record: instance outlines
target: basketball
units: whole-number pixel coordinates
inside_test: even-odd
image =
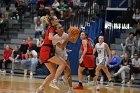
[[[76,43],[80,33],[80,30],[76,27],[70,27],[68,30],[68,34],[72,34],[73,36],[73,40],[69,40],[71,41],[69,42]]]

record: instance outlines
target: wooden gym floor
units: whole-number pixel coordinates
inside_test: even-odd
[[[43,81],[45,79],[41,79],[32,77],[33,78],[28,77],[24,77],[21,75],[14,75],[12,76],[7,74],[5,75],[0,74],[0,93],[35,93],[35,91]],[[101,88],[100,91],[96,91],[95,88],[95,86],[84,84],[84,90],[75,90],[74,89],[75,93],[140,93],[140,85],[130,85],[130,86],[118,84],[114,84],[114,86],[110,87],[104,86],[106,85],[101,85],[100,88]],[[67,93],[68,88],[67,86],[62,84],[62,82],[59,83],[61,90],[57,90],[52,88],[47,85],[46,84],[45,92],[43,93]],[[78,84],[78,82],[73,82],[73,84],[74,86]]]

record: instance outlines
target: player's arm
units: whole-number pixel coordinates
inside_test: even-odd
[[[111,52],[109,47],[105,42],[105,48],[108,54],[108,62],[110,62],[111,56]]]
[[[57,46],[60,48],[64,49],[69,41],[73,38],[72,35],[73,34],[70,34],[66,37],[68,38],[64,41],[65,42],[61,44],[59,41],[56,45]]]
[[[93,56],[97,50],[96,45],[95,46],[93,49]]]
[[[87,53],[87,41],[86,40],[82,40],[82,43],[84,50],[79,61],[81,62],[79,63],[82,63],[84,55]]]
[[[65,42],[61,44],[59,41],[56,45],[57,46],[62,49],[64,49],[66,46],[68,42],[68,40],[67,38]]]

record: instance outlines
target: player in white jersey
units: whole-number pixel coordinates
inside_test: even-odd
[[[65,59],[68,65],[69,65],[68,59],[68,55],[66,50],[66,46],[71,37],[71,36],[64,32],[64,30],[62,26],[60,25],[62,24],[56,24],[55,28],[57,33],[58,34],[56,34],[53,36],[57,38],[60,37],[64,38],[61,40],[52,40],[52,42],[55,47],[55,55],[56,55],[64,59],[64,61]],[[65,75],[61,78],[63,78],[64,81],[65,79],[65,82],[68,82],[69,88],[68,92],[66,93],[74,93],[73,89],[72,88],[72,81],[70,68],[66,67],[65,66],[64,73]]]
[[[94,78],[94,82],[96,82],[97,84],[97,90],[99,90],[99,85],[98,85],[97,81],[99,74],[100,70],[102,69],[105,73],[110,83],[111,81],[111,76],[106,65],[106,64],[110,62],[111,54],[109,47],[104,41],[104,37],[103,36],[99,36],[98,41],[100,42],[96,44],[94,50],[93,48],[93,53],[94,55],[97,50],[98,56],[96,59],[96,65],[97,65],[95,74],[96,76]]]

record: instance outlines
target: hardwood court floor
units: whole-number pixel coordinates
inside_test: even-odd
[[[39,85],[43,82],[44,79],[30,78],[25,78],[22,76],[10,76],[10,75],[8,76],[0,75],[0,93],[35,93],[35,91]],[[94,86],[92,86],[85,84],[84,86],[84,90],[75,90],[74,89],[75,93],[140,93],[140,85],[132,85],[128,87],[129,86],[125,86],[123,87],[118,85],[116,86],[109,87],[102,85],[100,91],[96,91]],[[61,89],[62,90],[57,90],[52,88],[47,85],[45,89],[45,92],[43,93],[67,93],[67,88],[68,90],[67,86],[66,86],[61,83],[59,84]],[[74,83],[74,87],[76,84],[78,83]]]

